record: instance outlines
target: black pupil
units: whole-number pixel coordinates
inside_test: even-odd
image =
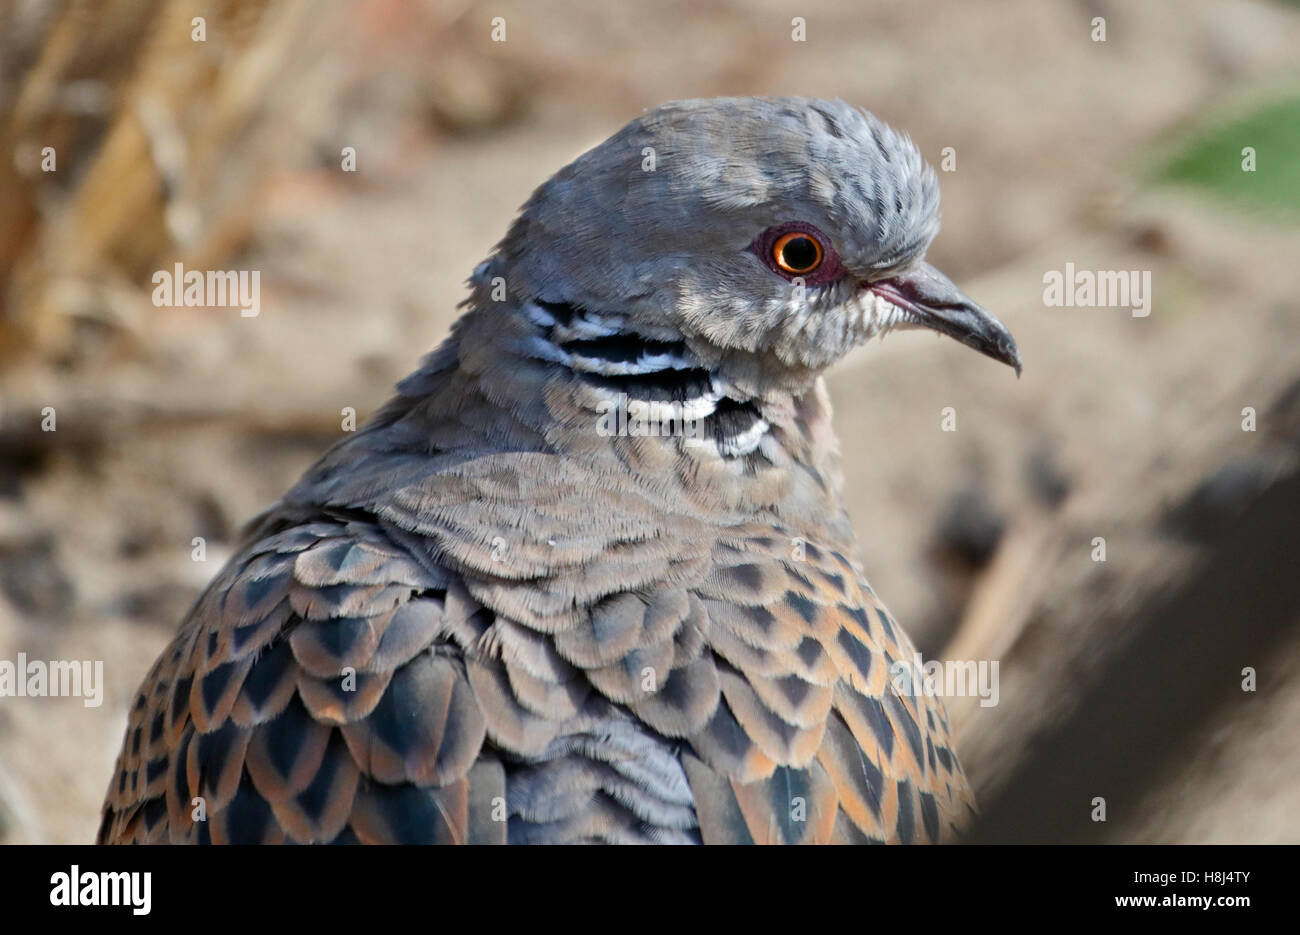
[[[817,246],[810,237],[802,236],[790,239],[782,246],[782,258],[786,266],[794,270],[807,270],[816,264],[818,255]]]

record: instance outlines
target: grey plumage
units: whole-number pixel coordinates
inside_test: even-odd
[[[920,258],[938,230],[937,181],[908,139],[849,105],[797,99],[730,99],[673,103],[650,112],[540,186],[493,255],[473,272],[468,312],[364,428],[339,443],[249,530],[241,550],[196,605],[141,689],[106,805],[100,840],[501,841],[827,841],[947,839],[967,822],[971,803],[938,699],[898,694],[887,668],[913,651],[855,565],[821,371],[859,343],[896,327],[933,327],[1019,368],[1011,335]],[[678,408],[668,435],[602,431],[600,413],[650,403]],[[190,820],[192,797],[208,799],[207,820]]]

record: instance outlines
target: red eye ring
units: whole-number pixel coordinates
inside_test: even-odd
[[[781,235],[772,245],[772,259],[782,270],[796,276],[804,276],[815,271],[822,261],[824,252],[820,242],[813,236],[801,230],[794,230]]]
[[[748,248],[773,272],[787,280],[797,280],[808,286],[819,286],[848,275],[829,239],[814,225],[801,221],[790,221],[770,227],[759,234]]]

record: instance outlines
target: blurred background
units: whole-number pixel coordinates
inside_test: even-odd
[[[839,96],[908,131],[936,167],[951,146],[956,165],[941,174],[945,226],[929,258],[1012,328],[1026,361],[1023,379],[952,342],[910,332],[857,351],[831,375],[849,500],[869,578],[928,656],[999,661],[999,704],[951,699],[957,746],[984,810],[977,841],[1300,842],[1300,818],[1300,274],[1300,3],[1269,0],[815,2],[682,0],[636,5],[540,0],[360,0],[0,2],[0,658],[103,660],[105,700],[0,698],[0,842],[90,842],[134,689],[199,592],[226,558],[242,524],[279,495],[340,433],[341,408],[366,416],[450,327],[470,269],[486,256],[534,185],[647,107],[676,98],[739,94]],[[151,275],[179,261],[188,269],[260,270],[262,312],[153,306]],[[1152,271],[1151,313],[1044,305],[1044,274],[1076,269]],[[193,538],[207,540],[207,562],[191,560]],[[941,430],[943,408],[956,409],[956,431]],[[805,19],[806,41],[792,41],[793,16]],[[344,148],[354,149],[356,172],[341,171]],[[493,17],[504,17],[505,41],[493,41]]]

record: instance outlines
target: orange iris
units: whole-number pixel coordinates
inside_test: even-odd
[[[800,276],[807,274],[817,269],[823,258],[823,248],[815,237],[803,231],[792,231],[781,236],[772,246],[772,256],[777,265],[787,273]]]

